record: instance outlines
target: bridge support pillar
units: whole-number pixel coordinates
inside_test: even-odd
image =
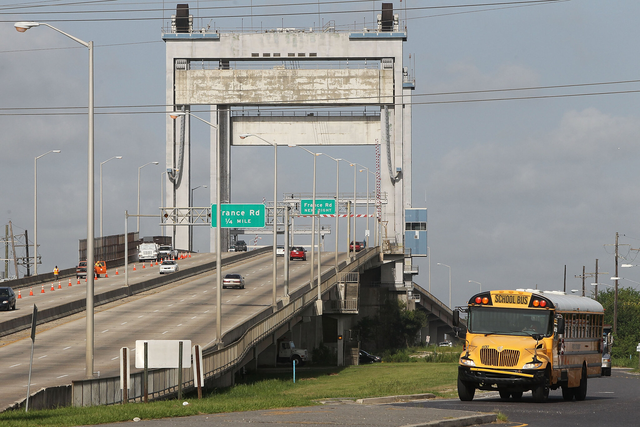
[[[344,338],[343,334],[345,329],[345,316],[339,315],[337,318],[337,332],[338,336],[337,345],[337,366],[344,366]]]

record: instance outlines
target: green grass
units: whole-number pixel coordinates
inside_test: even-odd
[[[449,397],[455,394],[455,383],[457,376],[457,363],[382,363],[362,366],[353,366],[345,368],[321,369],[297,372],[297,382],[293,384],[291,376],[275,375],[268,377],[261,375],[248,375],[243,379],[243,383],[227,389],[216,391],[199,400],[192,396],[178,401],[170,401],[84,408],[63,408],[45,411],[11,411],[0,414],[0,423],[3,427],[26,426],[72,426],[129,421],[136,417],[143,419],[151,419],[194,415],[314,405],[318,400],[337,398],[361,398],[405,394],[430,393]],[[184,400],[190,405],[183,406]]]

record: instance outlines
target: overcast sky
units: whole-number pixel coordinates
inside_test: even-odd
[[[620,232],[621,254],[634,265],[640,244],[638,173],[640,125],[640,61],[636,58],[640,2],[628,0],[609,2],[593,0],[512,2],[407,0],[392,3],[409,30],[404,59],[416,81],[413,114],[413,207],[428,207],[431,275],[427,258],[418,260],[421,272],[414,280],[448,303],[448,269],[437,262],[452,266],[453,305],[463,304],[481,285],[483,290],[525,288],[562,289],[564,265],[567,269],[567,289],[581,288],[582,266],[591,274],[599,258],[600,282],[612,284],[615,232]],[[63,151],[38,159],[38,236],[43,272],[76,265],[79,239],[86,237],[87,145],[87,49],[46,27],[34,28],[21,35],[12,27],[15,20],[45,21],[83,40],[95,42],[96,125],[95,136],[96,186],[96,232],[99,236],[99,163],[119,154],[124,157],[104,165],[104,227],[106,235],[124,233],[124,211],[136,212],[138,167],[156,160],[161,165],[142,168],[142,213],[158,213],[161,173],[164,169],[165,46],[160,35],[177,2],[145,0],[84,2],[70,8],[57,1],[1,1],[0,11],[0,225],[12,223],[14,233],[33,232],[34,158],[54,149]],[[380,9],[380,1],[296,1],[268,0],[206,1],[188,1],[198,26],[210,25],[224,32],[277,27],[310,27],[333,20],[338,27],[370,22]],[[236,147],[232,152],[233,200],[255,202],[271,199],[272,149]],[[299,150],[279,151],[279,193],[311,191],[311,157]],[[192,187],[207,183],[209,172],[208,128],[193,125],[194,153]],[[342,147],[324,151],[375,168],[375,149]],[[318,192],[335,191],[335,162],[322,157],[317,166],[328,177],[318,182]],[[345,165],[341,172],[341,191],[353,188],[353,171]],[[196,228],[196,250],[208,251],[208,231]],[[156,220],[142,220],[141,235],[161,234]],[[196,206],[209,204],[208,189],[195,191]],[[639,269],[624,269],[619,276],[640,282]],[[365,192],[366,182],[361,173],[357,182],[359,192]],[[623,280],[621,286],[639,286]],[[287,3],[307,5],[275,7]]]

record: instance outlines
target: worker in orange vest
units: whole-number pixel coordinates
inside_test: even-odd
[[[58,280],[59,272],[59,270],[57,266],[56,265],[53,271],[54,276],[54,280]]]

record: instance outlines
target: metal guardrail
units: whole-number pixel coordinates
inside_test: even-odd
[[[214,349],[203,353],[203,368],[206,381],[219,377],[231,370],[242,361],[255,344],[263,340],[314,302],[317,298],[317,288],[313,287],[279,310],[251,327],[237,340],[221,349]],[[72,402],[73,406],[89,406],[114,404],[122,402],[122,396],[119,377],[102,378],[73,381],[73,395]],[[178,392],[178,380],[177,369],[157,369],[149,372],[148,396],[150,400],[167,397]],[[356,271],[371,258],[378,256],[379,248],[375,247],[361,251],[354,260],[343,268],[351,272]],[[129,394],[129,402],[140,401],[143,397],[143,373],[139,372],[131,375],[131,388]],[[321,277],[321,293],[324,293],[337,284],[336,272],[332,269]],[[185,368],[182,375],[183,383],[183,390],[186,392],[194,388],[192,368]]]

